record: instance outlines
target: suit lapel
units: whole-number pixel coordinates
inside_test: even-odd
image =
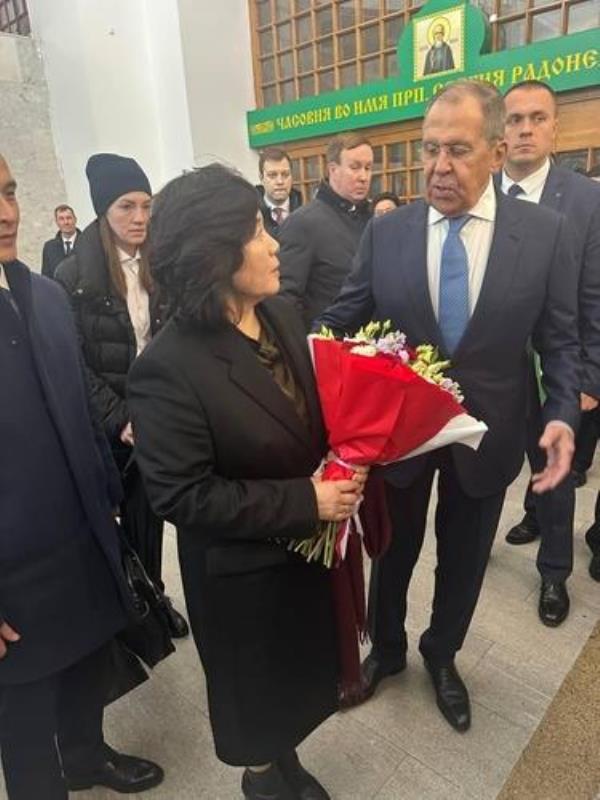
[[[306,448],[312,452],[312,447],[307,435],[308,431],[296,412],[291,402],[277,385],[268,371],[260,363],[251,346],[237,330],[232,326],[214,335],[209,344],[215,356],[227,362],[229,366],[229,376],[232,382],[281,424]]]
[[[559,212],[563,212],[564,198],[564,181],[563,177],[555,167],[551,165],[540,199],[540,204],[551,208]]]
[[[458,358],[463,350],[469,347],[470,343],[480,341],[484,332],[492,327],[492,317],[499,315],[517,271],[518,267],[518,255],[522,238],[522,232],[518,208],[518,203],[526,201],[514,201],[497,192],[497,207],[493,238],[480,294],[466,330],[454,356]]]

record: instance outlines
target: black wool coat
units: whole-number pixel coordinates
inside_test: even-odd
[[[76,332],[65,293],[52,281],[32,273],[18,261],[3,265],[18,312],[0,295],[0,443],[0,615],[22,635],[19,642],[9,645],[8,655],[0,661],[0,684],[28,683],[58,672],[97,649],[125,625],[125,610],[130,607],[111,510],[120,500],[120,484],[104,435],[91,417]]]
[[[112,445],[118,444],[120,434],[130,418],[126,400],[126,380],[129,369],[136,356],[136,341],[126,302],[112,286],[99,232],[98,221],[94,221],[79,235],[77,249],[59,265],[55,277],[68,293],[78,326],[90,388],[92,401],[103,423],[105,431]],[[153,335],[162,326],[165,310],[158,293],[154,291],[150,296],[150,309],[151,327]]]
[[[136,439],[136,455],[154,511],[176,524],[183,581],[190,622],[206,674],[210,714],[218,757],[229,764],[244,765],[267,763],[298,743],[336,708],[337,661],[329,577],[324,567],[308,563],[285,548],[286,539],[311,537],[318,519],[315,495],[310,479],[326,449],[322,422],[302,323],[295,310],[280,298],[273,298],[260,306],[306,395],[311,428],[307,428],[244,337],[232,325],[213,333],[183,329],[171,320],[134,363],[129,376],[129,399]]]

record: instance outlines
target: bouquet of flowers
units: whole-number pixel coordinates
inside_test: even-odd
[[[383,465],[411,457],[454,443],[462,443],[476,449],[487,429],[486,425],[469,416],[461,404],[463,400],[459,385],[445,374],[451,362],[441,360],[437,349],[430,345],[409,346],[403,333],[392,330],[389,322],[371,322],[351,338],[336,340],[332,332],[325,328],[309,339],[318,390],[330,447],[335,457],[325,464],[322,474],[324,480],[350,479],[357,465]],[[322,523],[314,537],[289,545],[310,560],[319,560],[328,567],[337,566],[344,559],[350,534],[357,528],[360,532],[360,521],[356,517],[343,523]]]

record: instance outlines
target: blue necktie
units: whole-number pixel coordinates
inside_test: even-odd
[[[439,325],[448,353],[452,355],[461,339],[469,320],[469,279],[468,262],[466,249],[460,235],[460,231],[469,218],[469,214],[454,218],[448,218],[449,227],[447,236],[444,242],[441,255],[439,297]]]
[[[521,186],[515,183],[510,186],[507,191],[507,194],[512,197],[518,197],[525,193]]]

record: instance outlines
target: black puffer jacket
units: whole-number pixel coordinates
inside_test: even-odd
[[[134,330],[129,316],[126,301],[118,295],[111,284],[97,221],[93,221],[79,237],[77,250],[59,265],[55,277],[68,293],[76,317],[93,402],[104,423],[105,431],[112,445],[118,444],[120,434],[130,419],[126,401],[126,380],[129,369],[136,356],[136,343]],[[151,329],[153,336],[162,325],[165,310],[157,290],[150,295]]]

